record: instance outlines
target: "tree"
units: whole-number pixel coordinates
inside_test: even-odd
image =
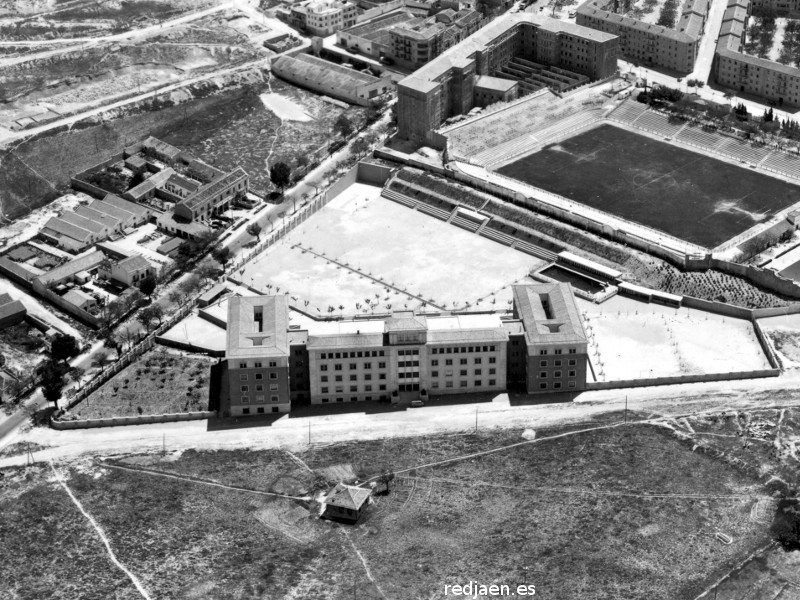
[[[352,122],[345,114],[341,114],[334,123],[333,127],[334,133],[338,134],[341,137],[346,139],[356,130]]]
[[[291,169],[286,163],[278,161],[270,169],[270,180],[282,193],[291,180]]]
[[[62,361],[66,364],[68,359],[78,355],[80,352],[80,347],[77,341],[73,336],[66,334],[58,334],[53,340],[51,344],[51,349],[50,353],[53,361]]]
[[[229,248],[225,246],[217,246],[212,252],[212,258],[222,265],[224,271],[225,266],[231,258],[231,252]]]
[[[254,221],[247,226],[246,231],[248,234],[259,239],[262,228],[258,223]]]
[[[352,147],[352,151],[357,157],[361,157],[369,151],[369,146],[367,142],[364,138],[358,138],[353,142]]]
[[[46,401],[54,403],[56,409],[58,401],[61,397],[63,388],[65,384],[63,368],[56,364],[52,359],[42,364],[38,369],[38,373],[41,379],[41,387],[43,395]]]
[[[137,314],[137,319],[148,332],[153,322],[157,320],[160,327],[163,316],[163,309],[159,304],[154,304],[144,308]]]
[[[148,274],[141,280],[138,287],[141,292],[150,298],[155,291],[157,284],[155,276],[152,274]]]

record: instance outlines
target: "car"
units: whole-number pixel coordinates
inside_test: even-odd
[[[411,403],[411,407],[424,407],[424,402],[423,402],[420,400],[412,400]]]

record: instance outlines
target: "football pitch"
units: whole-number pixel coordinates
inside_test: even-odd
[[[779,211],[800,201],[800,188],[787,182],[609,125],[602,126],[545,148],[499,169],[501,174],[547,190],[572,200],[655,229],[707,248],[713,248],[767,219]]]

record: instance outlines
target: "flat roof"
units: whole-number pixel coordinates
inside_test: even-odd
[[[289,311],[287,299],[284,295],[271,296],[231,297],[228,303],[226,358],[241,358],[259,356],[288,356],[289,351],[288,338]],[[255,319],[257,314],[261,316],[260,320]]]

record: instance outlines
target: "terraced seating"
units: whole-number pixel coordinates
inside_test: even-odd
[[[762,166],[772,169],[794,178],[800,179],[800,159],[797,155],[774,151],[762,164]]]
[[[721,142],[720,138],[717,134],[703,130],[701,127],[690,125],[682,130],[676,137],[676,139],[708,150],[713,151],[719,146]]]
[[[648,107],[644,104],[638,102],[634,100],[628,99],[623,102],[614,110],[609,115],[609,119],[622,123],[631,125],[639,117],[643,114],[648,111]]]
[[[686,122],[680,122],[670,123],[669,116],[656,111],[648,110],[643,113],[635,120],[634,125],[636,127],[647,129],[665,137],[671,137],[678,133],[686,124]]]
[[[411,198],[393,190],[385,188],[382,192],[381,195],[386,198],[411,208],[417,207],[419,203],[415,200]]]
[[[474,222],[459,216],[454,216],[450,221],[450,223],[467,230],[473,233],[477,230],[481,223]]]

